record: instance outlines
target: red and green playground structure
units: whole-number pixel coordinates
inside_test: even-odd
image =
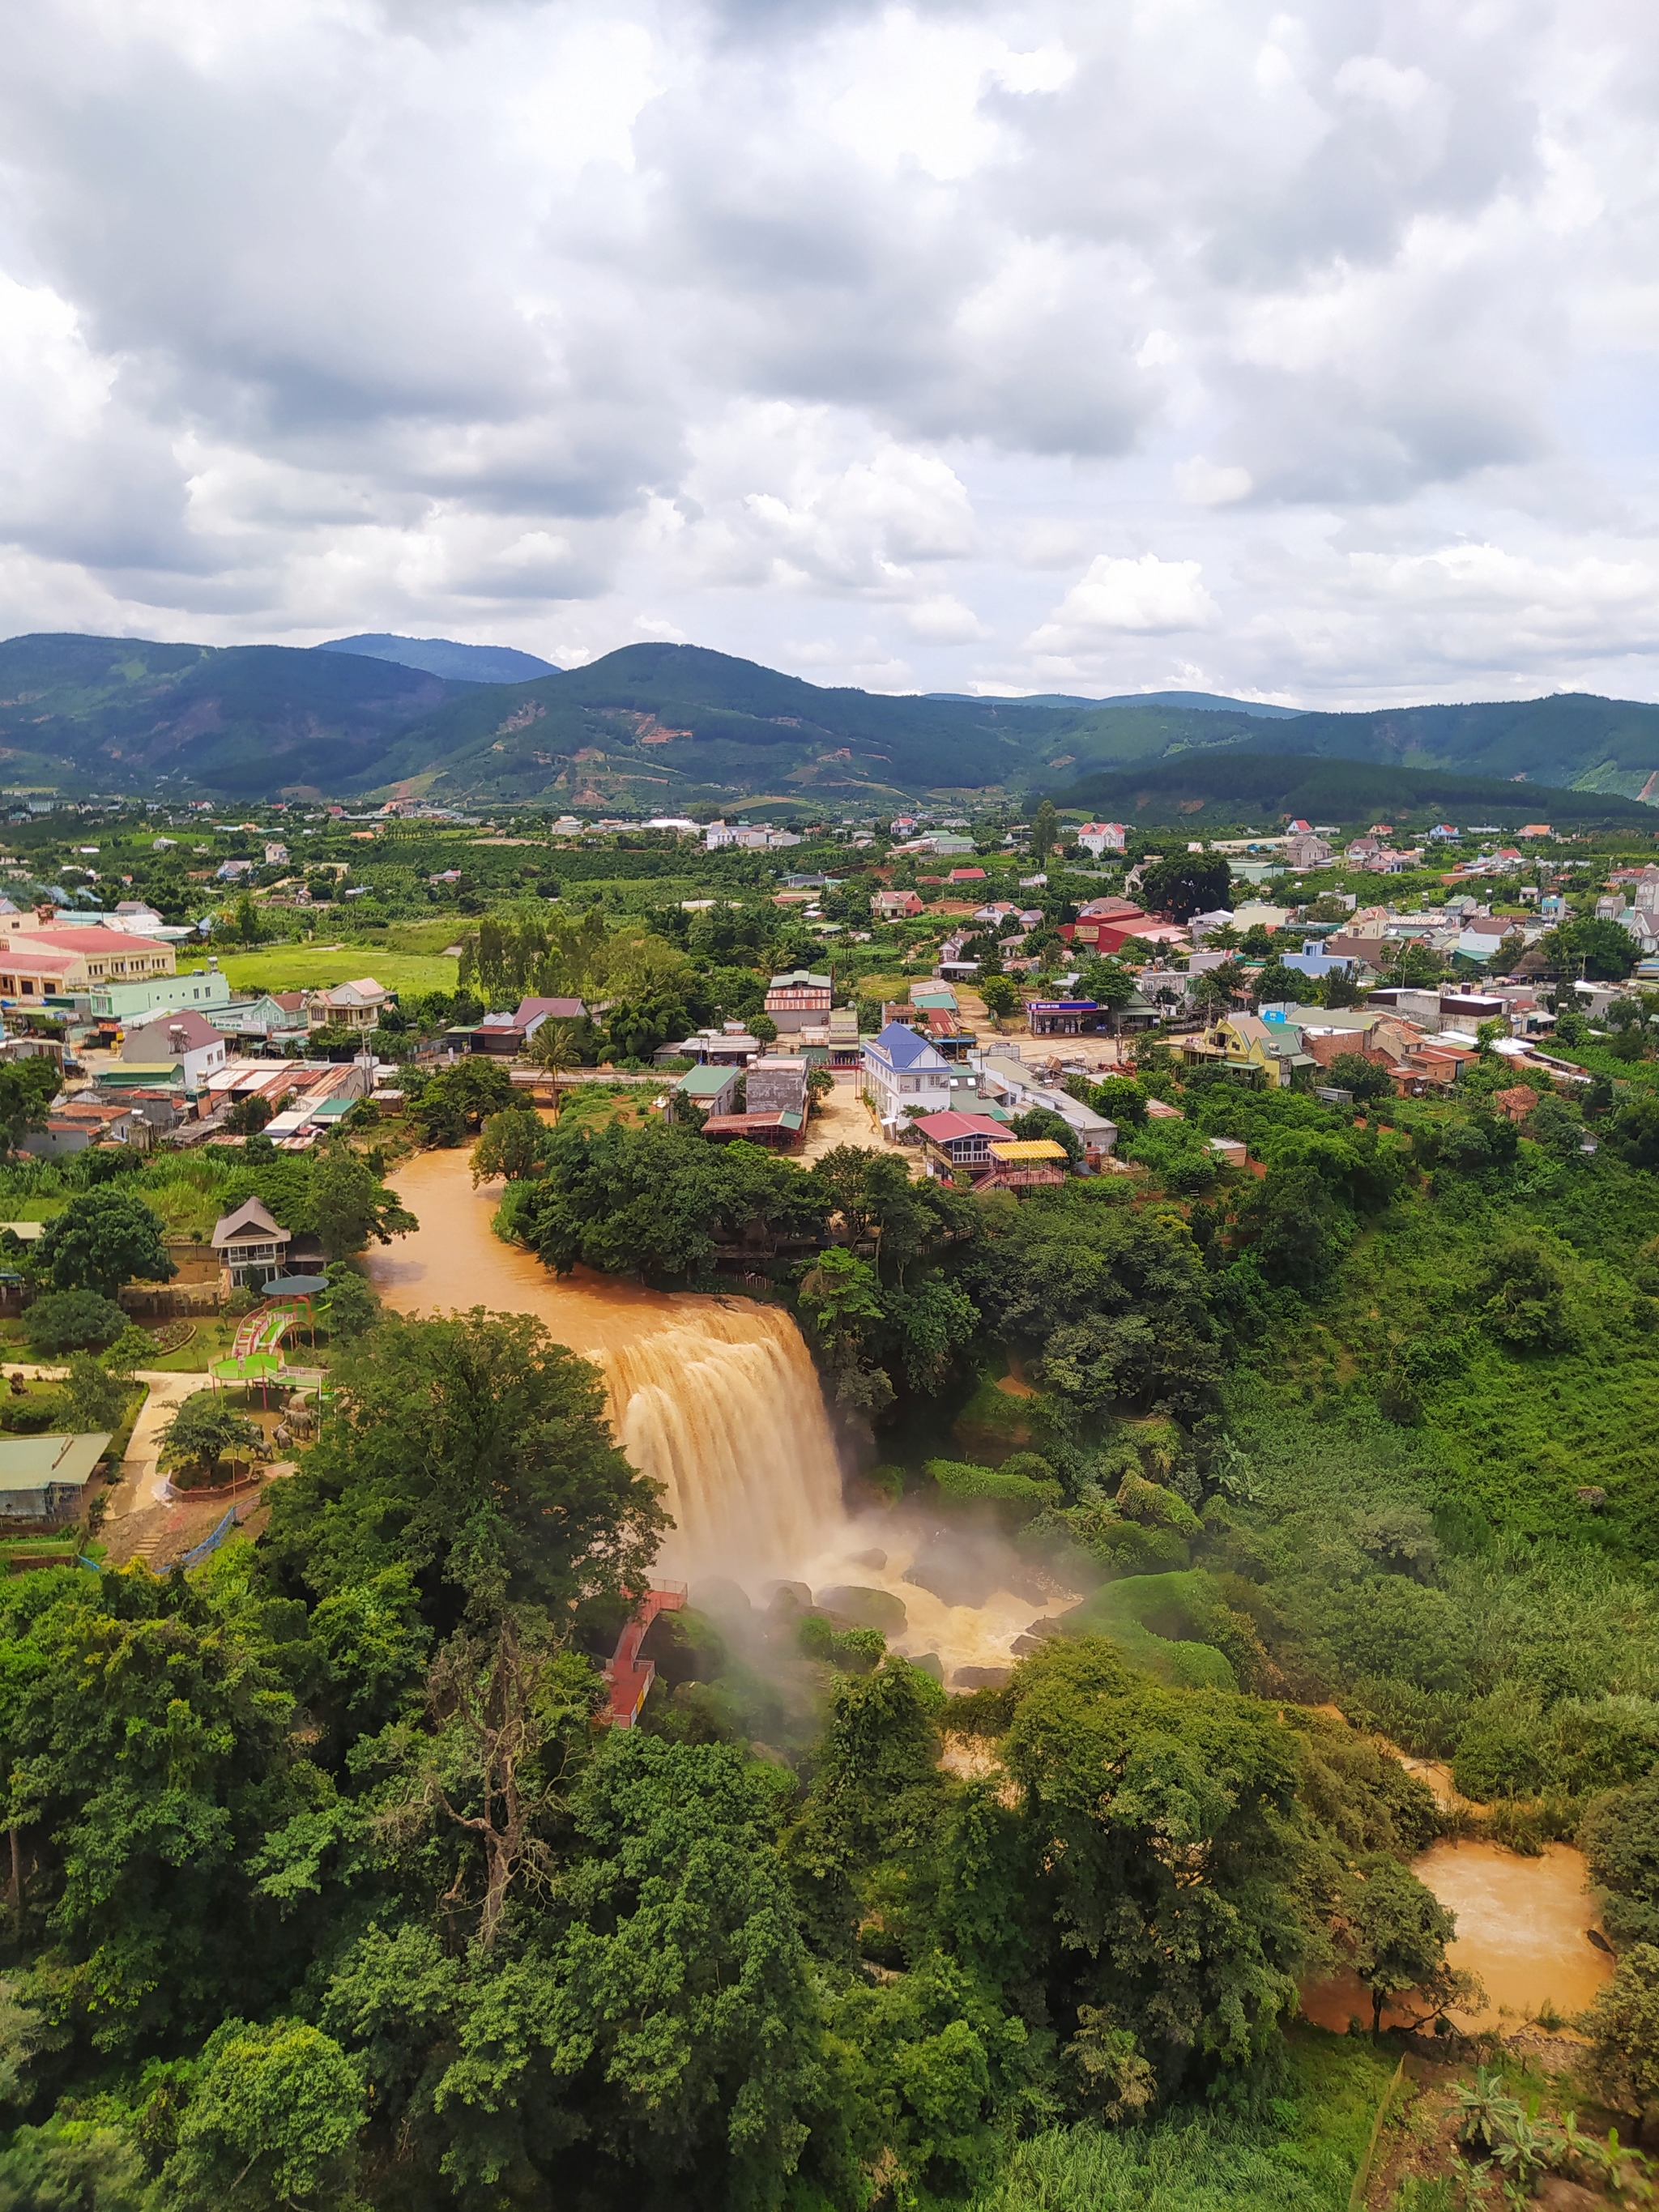
[[[262,1405],[269,1407],[268,1390],[274,1388],[314,1391],[321,1406],[325,1378],[321,1369],[289,1367],[284,1349],[302,1327],[314,1351],[316,1312],[331,1286],[324,1275],[272,1278],[264,1285],[261,1303],[240,1323],[229,1357],[210,1364],[210,1380],[216,1389],[240,1387],[259,1389]]]

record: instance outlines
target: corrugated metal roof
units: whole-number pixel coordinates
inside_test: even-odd
[[[1024,1161],[1064,1160],[1068,1157],[1064,1146],[1054,1139],[1012,1139],[992,1142],[988,1148],[993,1158],[1000,1162],[1011,1163]]]

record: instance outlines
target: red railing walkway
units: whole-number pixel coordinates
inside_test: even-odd
[[[684,1608],[688,1593],[685,1584],[670,1583],[649,1589],[623,1626],[614,1653],[603,1671],[611,1686],[607,1721],[611,1727],[631,1728],[635,1723],[655,1677],[654,1662],[640,1660],[639,1652],[645,1638],[659,1612]]]

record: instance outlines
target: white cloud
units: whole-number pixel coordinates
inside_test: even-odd
[[[501,638],[574,661],[642,635],[677,635],[881,688],[1156,687],[1178,679],[1168,641],[1201,633],[1206,683],[1311,702],[1578,687],[1658,694],[1659,441],[1650,398],[1659,343],[1659,207],[1650,189],[1659,79],[1648,13],[1631,0],[1536,0],[1443,9],[1337,0],[1081,9],[1075,0],[710,0],[706,9],[598,0],[276,0],[240,10],[204,0],[67,0],[11,15],[0,95],[0,629],[97,627],[219,640],[386,628]]]
[[[1149,553],[1133,559],[1097,556],[1084,575],[1028,641],[1031,650],[1042,653],[1083,650],[1114,632],[1158,635],[1213,628],[1219,618],[1218,607],[1202,584],[1202,565],[1194,560],[1168,562]]]
[[[963,645],[986,638],[990,633],[974,611],[951,593],[940,593],[914,603],[904,611],[904,621],[910,635],[924,642],[938,645]]]
[[[1248,496],[1254,485],[1249,471],[1237,465],[1217,465],[1200,455],[1177,465],[1173,473],[1178,492],[1183,500],[1194,506],[1216,507],[1234,503]]]

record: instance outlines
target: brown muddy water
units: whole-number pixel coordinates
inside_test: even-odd
[[[663,1551],[662,1572],[690,1580],[718,1575],[742,1583],[758,1602],[773,1579],[882,1588],[905,1604],[907,1628],[889,1640],[910,1655],[937,1652],[949,1680],[956,1667],[1006,1664],[1012,1643],[1046,1607],[1006,1589],[992,1589],[978,1605],[955,1605],[903,1578],[921,1537],[898,1514],[849,1515],[843,1507],[836,1446],[808,1351],[789,1316],[745,1299],[660,1293],[580,1269],[562,1279],[490,1231],[501,1186],[472,1187],[468,1152],[461,1149],[419,1153],[392,1178],[421,1224],[417,1232],[373,1254],[368,1270],[385,1302],[404,1313],[486,1308],[536,1315],[560,1340],[603,1369],[617,1437],[635,1464],[663,1484],[677,1525]],[[1480,2022],[1530,2016],[1547,2003],[1565,2016],[1583,2009],[1612,1972],[1612,1961],[1587,1939],[1595,1918],[1581,1855],[1559,1843],[1528,1859],[1481,1841],[1443,1841],[1419,1856],[1414,1870],[1459,1918],[1453,1961],[1479,1976],[1491,2001]],[[1318,2024],[1341,2032],[1352,2014],[1370,2020],[1369,1997],[1348,1976],[1304,1991],[1304,2011]],[[1449,1781],[1437,1771],[1425,1776],[1443,1798]]]
[[[1486,2007],[1455,2016],[1466,2027],[1489,2027],[1528,2020],[1547,2006],[1567,2019],[1587,2008],[1613,1972],[1613,1960],[1590,1942],[1588,1931],[1597,1923],[1583,1859],[1577,1850],[1561,1843],[1547,1844],[1540,1858],[1523,1857],[1493,1844],[1476,1840],[1442,1840],[1413,1863],[1417,1875],[1457,1917],[1457,1936],[1448,1949],[1453,1965],[1478,1977],[1487,1994]],[[1343,1975],[1302,1991],[1303,2012],[1317,2025],[1345,2033],[1352,2015],[1370,2022],[1371,2000],[1353,1976]],[[1397,2017],[1385,2010],[1385,2025]]]
[[[417,1231],[371,1254],[368,1271],[386,1304],[405,1314],[484,1308],[535,1315],[570,1349],[593,1360],[605,1374],[614,1433],[635,1466],[662,1484],[675,1524],[660,1556],[661,1572],[692,1583],[718,1576],[740,1583],[758,1603],[775,1581],[881,1589],[904,1604],[907,1626],[889,1641],[911,1656],[936,1653],[949,1680],[956,1667],[1008,1664],[1011,1645],[1045,1606],[1006,1589],[988,1589],[977,1605],[954,1604],[903,1577],[924,1537],[902,1514],[849,1515],[843,1507],[838,1451],[811,1357],[790,1316],[747,1299],[657,1292],[582,1269],[562,1279],[490,1230],[501,1186],[471,1186],[469,1152],[459,1149],[418,1153],[391,1178],[421,1225]]]

